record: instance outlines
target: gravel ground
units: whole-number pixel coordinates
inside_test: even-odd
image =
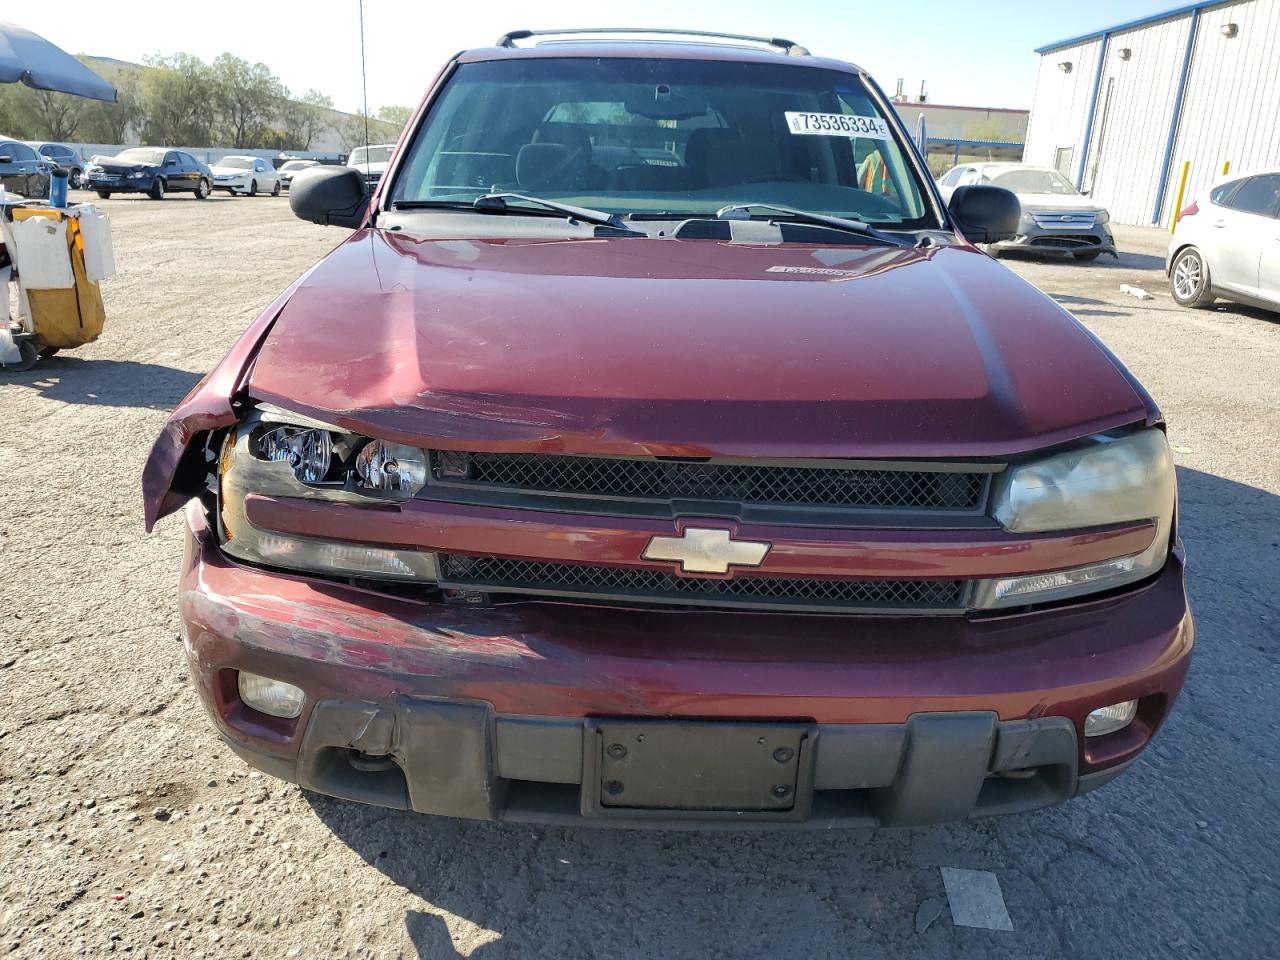
[[[139,476],[144,455],[167,413],[277,292],[340,239],[340,233],[293,221],[283,199],[110,200],[121,274],[105,286],[109,321],[101,341],[0,379],[0,866],[0,953],[19,957],[121,954],[142,957],[721,957],[1134,957],[1272,955],[1280,932],[1277,742],[1272,735],[1280,657],[1280,455],[1280,318],[1238,307],[1191,313],[1172,304],[1161,275],[1164,234],[1120,228],[1121,264],[1008,262],[1075,312],[1129,364],[1165,407],[1180,468],[1184,525],[1201,640],[1189,687],[1163,734],[1129,775],[1077,803],[1031,815],[933,829],[825,834],[685,834],[547,829],[438,820],[331,801],[251,772],[218,742],[188,685],[177,635],[175,600],[181,519],[172,517],[151,537],[141,531]],[[942,866],[991,870],[998,878],[1014,927],[1011,932],[955,927],[943,907]],[[1121,283],[1142,283],[1156,298],[1142,302],[1117,292]]]

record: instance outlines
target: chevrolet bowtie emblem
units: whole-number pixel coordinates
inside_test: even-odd
[[[643,551],[643,559],[679,562],[682,573],[726,574],[731,566],[759,567],[771,546],[767,543],[732,539],[728,530],[716,529],[686,528],[680,537],[654,536]]]

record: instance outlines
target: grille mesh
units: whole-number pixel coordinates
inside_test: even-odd
[[[792,505],[919,510],[974,510],[981,504],[986,474],[969,472],[945,472],[677,461],[535,454],[459,453],[432,451],[433,476],[453,483],[536,492],[597,495],[602,497],[651,500],[692,499],[767,505]]]
[[[488,590],[532,590],[546,594],[591,594],[614,599],[682,600],[690,597],[710,604],[740,604],[859,609],[955,609],[962,606],[964,582],[956,580],[904,580],[796,579],[765,577],[740,577],[729,580],[681,577],[665,571],[579,564],[554,563],[445,554],[439,557],[442,582],[448,584]]]

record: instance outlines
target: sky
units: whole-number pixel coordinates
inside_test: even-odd
[[[416,104],[444,61],[463,48],[491,45],[504,30],[580,26],[656,26],[784,37],[809,47],[814,54],[855,62],[868,70],[891,93],[901,77],[909,94],[917,94],[923,80],[931,102],[996,107],[1028,108],[1034,91],[1035,47],[1177,6],[1180,0],[1070,0],[1063,2],[992,0],[970,5],[950,0],[773,0],[650,0],[603,12],[600,0],[550,0],[514,2],[507,0],[364,0],[369,107]],[[266,65],[296,94],[314,88],[331,96],[339,109],[356,110],[361,104],[358,0],[291,0],[284,2],[219,3],[196,18],[86,15],[100,4],[71,0],[65,3],[28,4],[4,14],[69,51],[139,61],[150,54],[184,52],[210,60],[225,51]],[[255,15],[270,17],[271,24],[244,24]]]

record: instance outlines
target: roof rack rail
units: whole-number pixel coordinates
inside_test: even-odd
[[[657,28],[571,28],[555,30],[516,30],[505,33],[495,42],[496,47],[514,48],[516,41],[542,36],[575,35],[581,34],[622,35],[653,34],[671,36],[709,38],[752,42],[779,49],[789,56],[810,56],[808,49],[790,40],[719,32]]]

